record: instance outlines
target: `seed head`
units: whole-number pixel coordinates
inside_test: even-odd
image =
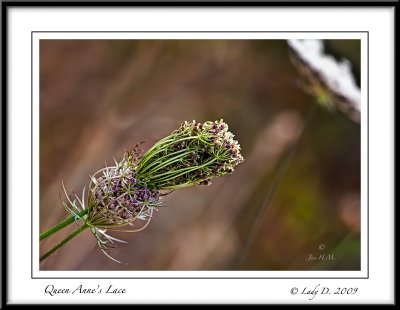
[[[148,220],[152,208],[160,205],[159,201],[160,195],[157,189],[150,190],[141,180],[137,178],[135,168],[136,163],[133,159],[135,150],[126,153],[122,160],[112,167],[107,167],[102,169],[93,176],[91,178],[88,195],[88,204],[89,208],[88,215],[86,222],[94,227],[97,227],[114,230],[127,225],[132,225],[132,222],[137,219]]]
[[[144,229],[150,221],[154,210],[161,205],[160,201],[161,191],[196,185],[209,185],[212,178],[233,172],[237,165],[243,161],[238,142],[233,139],[233,134],[229,132],[227,124],[221,121],[200,123],[192,122],[185,122],[168,136],[160,140],[139,159],[138,145],[132,150],[127,152],[119,162],[115,161],[115,166],[106,167],[98,171],[92,176],[88,187],[87,200],[85,198],[85,188],[82,193],[82,199],[77,198],[72,200],[63,188],[69,204],[63,202],[64,206],[75,218],[79,218],[89,226],[104,254],[113,260],[117,261],[108,254],[110,249],[115,246],[115,242],[126,242],[107,235],[107,230],[117,231],[134,232]],[[136,226],[136,219],[144,221],[145,225]]]
[[[210,180],[216,177],[232,173],[238,164],[244,160],[240,152],[240,144],[234,139],[234,135],[228,130],[228,125],[221,120],[212,122],[198,123],[194,121],[182,123],[179,128],[175,130],[168,136],[159,141],[150,149],[144,154],[136,168],[136,177],[143,181],[151,189],[167,190],[197,185],[206,185],[210,184]]]

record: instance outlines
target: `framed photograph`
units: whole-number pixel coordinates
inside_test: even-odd
[[[241,7],[148,7],[144,5],[106,6],[26,7],[3,2],[3,67],[7,69],[3,81],[3,172],[3,250],[6,256],[3,266],[5,292],[2,305],[36,304],[394,304],[394,40],[395,6],[388,4],[375,7],[281,7],[272,5]]]

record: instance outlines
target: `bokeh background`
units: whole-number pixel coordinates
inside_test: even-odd
[[[110,253],[124,264],[115,263],[102,254],[90,232],[86,231],[40,265],[41,270],[360,270],[360,126],[338,112],[331,113],[316,105],[316,101],[299,86],[299,75],[289,60],[287,42],[283,40],[40,40],[40,231],[45,230],[68,216],[60,201],[62,179],[69,192],[80,193],[89,180],[88,176],[120,156],[138,142],[145,141],[142,148],[146,149],[176,128],[185,120],[202,121],[224,119],[241,144],[245,161],[232,174],[213,181],[211,186],[177,190],[163,198],[165,207],[158,210],[148,228],[138,233],[115,233],[111,235],[129,241]],[[327,51],[336,57],[350,59],[357,82],[360,72],[360,42],[356,40],[331,40],[325,42]],[[74,223],[40,243],[41,254],[77,228]],[[314,107],[314,114],[307,118]]]

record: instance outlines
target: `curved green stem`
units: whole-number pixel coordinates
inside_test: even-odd
[[[41,262],[48,257],[54,253],[65,245],[71,240],[82,232],[86,229],[90,227],[85,223],[77,229],[70,235],[66,238],[60,242],[58,244],[43,255],[40,258],[40,262]]]
[[[158,142],[144,154],[139,163],[136,169],[137,173],[140,173],[141,170],[149,159],[153,157],[157,154],[165,150],[167,147],[172,145],[176,143],[188,140],[196,139],[200,137],[200,135],[186,137],[178,139],[173,139],[173,135],[169,136],[165,138],[172,138],[171,141],[165,140],[163,139]],[[160,149],[156,150],[160,145]]]
[[[76,218],[73,216],[71,216],[60,223],[47,230],[40,234],[40,241],[41,241],[53,234],[59,230],[74,222]],[[85,209],[78,213],[77,214],[79,217],[84,215],[87,214],[88,210],[89,209]]]
[[[151,182],[158,182],[167,180],[170,178],[175,178],[184,174],[190,172],[203,168],[217,160],[217,158],[214,158],[210,160],[201,165],[196,166],[192,167],[190,166],[186,168],[182,168],[178,170],[172,170],[167,172],[154,175],[150,177]]]
[[[183,150],[163,156],[153,162],[141,170],[140,173],[138,171],[138,177],[140,180],[140,175],[144,175],[144,172],[147,171],[146,174],[150,174],[172,163],[177,159],[183,158],[185,156],[189,153],[191,152],[186,149],[183,149]],[[172,157],[171,158],[172,155],[177,155]],[[150,170],[148,169],[153,168]]]
[[[269,210],[268,208],[275,195],[292,160],[296,152],[299,143],[301,138],[307,127],[311,121],[316,109],[317,105],[313,105],[309,111],[304,122],[304,125],[298,137],[288,148],[277,168],[270,187],[266,192],[264,199],[257,211],[254,224],[252,225],[242,246],[240,253],[234,262],[235,269],[239,269],[243,263],[248,254],[250,250],[251,245],[262,226],[262,223],[266,216]]]

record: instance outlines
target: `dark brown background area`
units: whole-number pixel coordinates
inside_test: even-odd
[[[62,179],[70,192],[80,193],[89,180],[88,176],[120,156],[138,142],[145,141],[143,148],[148,149],[154,142],[168,134],[186,120],[200,121],[224,119],[241,144],[245,162],[232,174],[213,181],[211,186],[177,190],[163,199],[165,207],[159,210],[148,227],[140,233],[110,233],[129,242],[111,251],[112,255],[125,263],[118,264],[103,256],[90,232],[85,232],[40,265],[43,270],[360,270],[360,127],[338,112],[331,113],[319,107],[306,125],[304,120],[316,102],[298,86],[299,77],[289,60],[286,42],[281,40],[40,40],[40,231],[45,230],[68,216],[59,199]],[[335,55],[351,60],[358,81],[360,68],[360,42],[349,40],[327,41],[328,50]],[[263,203],[290,148],[298,138],[297,148],[279,185],[273,192],[272,202],[263,209]],[[76,228],[74,224],[41,242],[40,252],[44,252]],[[334,260],[306,261],[310,254],[317,256],[321,254],[333,254]]]

